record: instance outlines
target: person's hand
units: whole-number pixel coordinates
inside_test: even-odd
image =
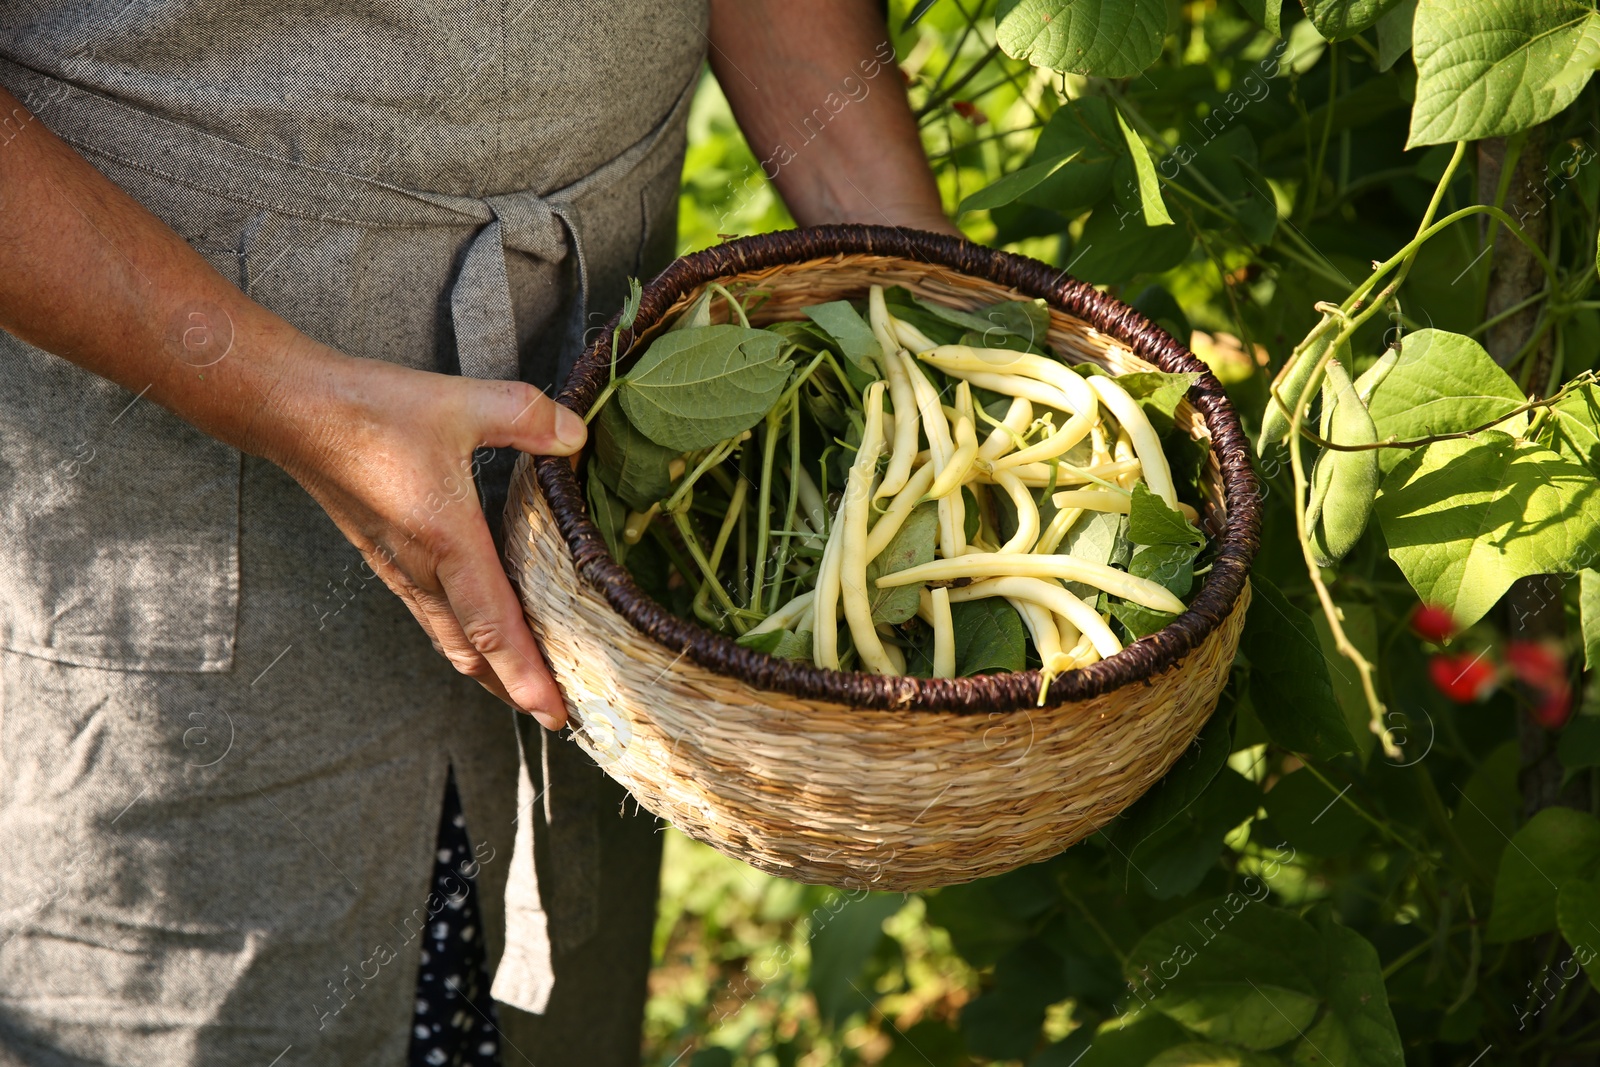
[[[565,708],[498,557],[473,481],[472,454],[479,447],[511,447],[534,454],[570,455],[581,449],[587,435],[582,419],[522,382],[478,380],[417,371],[376,360],[353,358],[309,341],[312,353],[294,362],[295,378],[282,383],[254,427],[248,448],[282,465],[317,500],[382,580],[404,601],[442,655],[491,692],[555,730],[566,722]]]

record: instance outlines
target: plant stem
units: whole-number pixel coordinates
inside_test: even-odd
[[[686,476],[673,493],[662,505],[662,511],[675,513],[682,510],[683,500],[693,486],[705,472],[723,461],[739,443],[739,437],[733,437],[718,443],[709,450],[690,474]]]
[[[750,594],[747,602],[752,610],[761,611],[770,529],[770,503],[772,478],[777,444],[783,432],[783,419],[788,407],[781,402],[768,413],[765,421],[760,478],[756,504],[757,520],[754,573],[751,579]]]
[[[613,377],[612,380],[608,383],[584,417],[586,425],[591,423],[612,396],[623,380]]]
[[[1511,419],[1528,412],[1548,408],[1558,403],[1572,392],[1593,382],[1593,373],[1586,372],[1568,383],[1554,395],[1527,401],[1497,418],[1468,430],[1403,441],[1392,438],[1371,444],[1347,445],[1330,442],[1303,426],[1300,431],[1305,438],[1321,448],[1344,452],[1368,451],[1385,448],[1416,448],[1440,441],[1464,439],[1493,428]]]
[[[964,87],[993,59],[1002,53],[998,43],[989,48],[969,69],[947,87],[935,93],[914,113],[920,125],[941,105]]]
[[[672,517],[691,556],[703,577],[702,593],[707,587],[721,604],[737,633],[742,634],[746,627],[740,616],[745,614],[733,601],[717,577],[715,569],[707,559],[688,516],[681,511],[673,511]],[[726,542],[719,533],[719,541]],[[728,528],[729,524],[725,522],[723,527]]]
[[[1546,288],[1526,298],[1490,317],[1468,331],[1467,336],[1475,337],[1508,319],[1551,294],[1551,290]]]
[[[789,485],[785,512],[784,531],[795,530],[799,493],[799,481],[795,474],[801,462],[801,429],[799,401],[796,397],[790,405],[790,464]],[[786,537],[780,545],[774,568],[774,579],[767,609],[767,615],[777,610],[781,602],[781,588],[789,561],[793,553],[792,539]]]

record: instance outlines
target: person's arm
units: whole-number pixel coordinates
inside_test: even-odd
[[[239,449],[279,464],[305,487],[405,604],[456,668],[553,728],[565,720],[565,709],[498,559],[469,474],[471,453],[479,446],[511,446],[527,452],[571,454],[585,442],[583,421],[524,383],[456,378],[345,355],[310,339],[220,277],[184,240],[87,163],[1,88],[0,113],[10,117],[0,163],[0,328],[163,405],[203,431]]]
[[[925,156],[879,5],[873,0],[712,0],[709,62],[754,153],[800,225],[839,222],[875,223],[958,233],[943,212],[939,192]]]

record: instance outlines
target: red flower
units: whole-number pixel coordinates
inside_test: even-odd
[[[1429,668],[1431,679],[1440,692],[1458,704],[1485,700],[1495,688],[1497,671],[1492,663],[1487,661],[1484,653],[1473,654],[1461,653],[1454,655],[1436,655],[1430,658]]]
[[[980,126],[988,122],[988,116],[975,105],[967,101],[957,100],[952,102],[952,108],[961,116],[976,126]]]
[[[1547,730],[1558,730],[1567,722],[1572,710],[1571,688],[1563,678],[1558,687],[1546,691],[1542,699],[1532,712],[1535,721]]]
[[[1567,674],[1565,661],[1560,651],[1548,644],[1526,640],[1512,640],[1507,643],[1505,653],[1506,661],[1517,679],[1526,685],[1544,692],[1550,692],[1559,687],[1565,687]]]
[[[1449,610],[1443,606],[1423,604],[1416,609],[1411,620],[1411,628],[1421,638],[1435,644],[1443,644],[1456,635],[1458,628]]]

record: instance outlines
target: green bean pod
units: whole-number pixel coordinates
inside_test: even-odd
[[[1312,556],[1319,566],[1332,567],[1356,545],[1371,518],[1381,477],[1378,450],[1344,451],[1328,449],[1318,458],[1312,472],[1311,498],[1304,518]],[[1376,427],[1343,365],[1336,359],[1329,361],[1323,389],[1324,437],[1335,444],[1350,445],[1374,444],[1378,440]]]
[[[1283,440],[1290,431],[1290,413],[1305,391],[1315,368],[1331,339],[1332,330],[1328,329],[1285,365],[1274,380],[1273,387],[1289,410],[1280,407],[1278,400],[1269,395],[1263,416],[1261,429],[1257,442],[1257,453],[1262,456],[1269,446]]]

